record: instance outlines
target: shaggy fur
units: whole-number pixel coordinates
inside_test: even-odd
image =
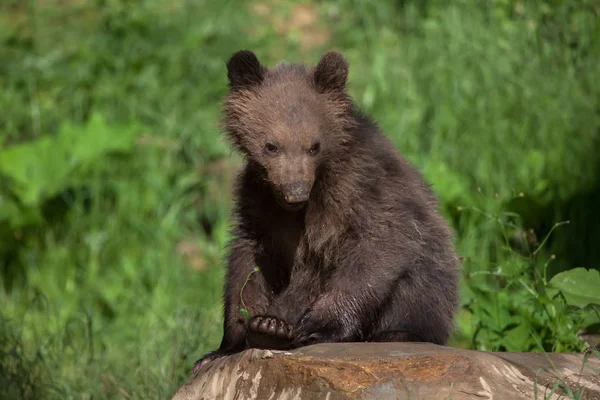
[[[225,103],[224,127],[231,142],[247,159],[237,183],[234,238],[231,242],[224,294],[224,334],[220,348],[198,360],[195,369],[215,358],[251,347],[286,349],[319,342],[362,341],[422,341],[445,344],[451,332],[458,299],[458,263],[451,242],[451,231],[438,212],[436,199],[417,171],[404,161],[378,127],[356,108],[346,91],[348,64],[341,54],[327,52],[313,68],[295,64],[281,64],[271,69],[264,68],[251,51],[238,51],[227,63],[230,90]],[[253,317],[249,322],[241,313],[242,302]],[[256,265],[260,271],[251,273]]]

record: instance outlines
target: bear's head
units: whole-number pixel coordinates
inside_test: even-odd
[[[301,209],[309,199],[316,179],[327,163],[344,156],[352,139],[350,130],[354,124],[351,111],[352,103],[346,91],[348,63],[340,53],[330,52],[323,55],[316,66],[309,68],[299,64],[280,64],[271,69],[264,67],[253,52],[243,50],[235,53],[227,63],[229,90],[224,107],[224,128],[233,145],[254,163],[264,168],[266,179],[271,185],[279,204],[286,210],[292,211]]]

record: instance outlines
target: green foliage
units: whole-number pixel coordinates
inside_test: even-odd
[[[347,0],[360,12],[363,30],[351,36],[341,24],[339,30],[340,40],[358,50],[348,52],[353,68],[352,81],[364,106],[374,113],[402,150],[421,165],[435,183],[442,180],[437,174],[450,174],[451,182],[458,185],[459,190],[438,190],[446,202],[473,202],[472,192],[463,188],[479,186],[498,192],[503,199],[510,199],[514,191],[524,191],[543,202],[569,197],[594,185],[599,121],[594,97],[600,91],[596,78],[600,72],[598,61],[600,48],[594,40],[599,32],[595,15],[584,9],[577,12],[579,36],[574,46],[567,40],[544,40],[545,30],[535,9],[523,8],[521,18],[509,19],[494,16],[493,8],[464,6],[433,6],[424,19],[410,3],[404,13],[385,11],[385,6]],[[556,16],[563,27],[574,23],[575,16],[566,10]],[[396,26],[406,32],[402,35],[396,34]],[[373,30],[373,26],[381,26],[381,32]],[[385,48],[394,48],[398,51],[381,51]],[[414,20],[424,21],[416,26]],[[580,140],[572,140],[575,134]]]
[[[324,49],[336,47],[350,60],[350,90],[360,105],[373,114],[401,151],[419,166],[439,196],[442,209],[455,228],[457,249],[463,258],[462,303],[454,345],[485,350],[532,351],[582,351],[583,344],[576,331],[599,323],[598,293],[597,253],[600,224],[595,223],[600,187],[597,181],[599,145],[600,51],[597,4],[590,0],[457,2],[412,0],[377,2],[351,0],[291,2],[104,0],[96,2],[0,2],[0,259],[0,398],[166,398],[184,381],[195,359],[218,345],[221,332],[222,261],[228,234],[231,183],[240,158],[232,156],[217,127],[226,86],[225,61],[234,50],[254,49],[268,65],[280,59],[314,61]],[[313,17],[315,25],[302,26]]]
[[[84,176],[94,169],[98,163],[109,162],[105,155],[114,152],[131,152],[137,127],[113,127],[109,130],[101,115],[93,115],[83,129],[66,123],[55,136],[46,136],[34,141],[12,146],[0,151],[0,175],[5,180],[4,187],[5,195],[1,198],[3,211],[0,215],[0,223],[7,222],[11,229],[21,228],[31,223],[42,223],[41,207],[44,202],[58,195],[67,188],[85,183]]]
[[[222,270],[217,268],[226,239],[230,175],[235,163],[223,158],[228,152],[215,124],[219,116],[219,100],[226,87],[223,59],[238,46],[241,11],[231,13],[234,3],[206,6],[209,2],[181,3],[165,10],[164,2],[110,2],[93,5],[67,4],[61,9],[32,2],[30,9],[8,4],[1,14],[0,62],[0,143],[0,197],[0,285],[0,353],[0,398],[164,398],[174,393],[199,355],[216,347],[220,336]]]
[[[587,270],[583,268],[577,268],[562,272],[554,276],[548,284],[548,294],[553,297],[560,292],[564,297],[567,304],[581,308],[591,305],[600,305],[600,273],[596,270]]]
[[[488,235],[495,231],[495,236],[501,238],[501,242],[496,244],[495,262],[480,266],[476,260],[467,258],[463,265],[464,275],[462,299],[463,309],[460,320],[463,331],[456,339],[458,343],[469,343],[474,348],[491,351],[522,351],[577,352],[582,350],[582,341],[577,334],[578,330],[600,322],[600,294],[598,290],[598,271],[578,268],[563,272],[547,280],[549,264],[556,260],[556,255],[545,256],[544,247],[553,233],[569,225],[558,222],[547,237],[539,243],[530,244],[530,237],[515,235],[523,231],[519,217],[498,207],[487,210],[471,207],[460,212],[482,214],[489,225]],[[483,206],[491,207],[492,202],[485,202]]]

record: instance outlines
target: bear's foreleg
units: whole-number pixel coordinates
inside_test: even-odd
[[[231,244],[226,277],[224,295],[224,316],[223,327],[224,331],[222,341],[218,350],[208,353],[194,364],[194,372],[198,370],[201,366],[217,358],[244,350],[246,346],[246,335],[249,321],[247,315],[263,315],[270,301],[262,273],[255,271],[255,255],[256,243],[249,239],[237,238]]]

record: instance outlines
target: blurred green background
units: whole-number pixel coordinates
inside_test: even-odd
[[[241,162],[219,132],[220,103],[227,89],[225,62],[236,49],[252,49],[267,66],[282,60],[313,63],[328,49],[340,50],[350,62],[350,91],[357,103],[375,118],[404,155],[421,169],[440,199],[442,210],[456,232],[456,245],[462,259],[462,302],[452,346],[491,351],[580,351],[586,347],[577,330],[600,324],[600,179],[600,0],[502,0],[476,1],[406,0],[362,1],[220,0],[0,0],[0,399],[112,399],[169,398],[187,377],[194,360],[220,344],[224,244],[228,239],[232,179]]]

